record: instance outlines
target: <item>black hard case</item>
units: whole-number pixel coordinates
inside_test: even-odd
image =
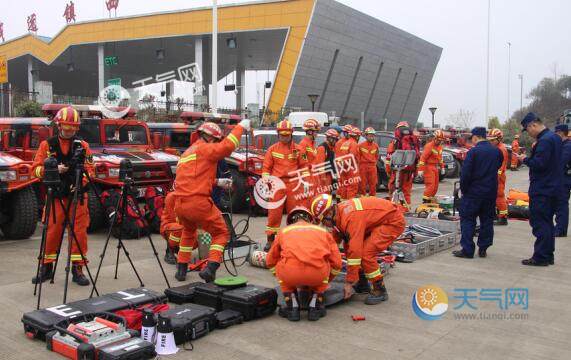
[[[98,360],[129,360],[152,359],[156,356],[155,347],[152,343],[145,341],[137,337],[126,339],[116,343],[102,347],[98,352]]]
[[[216,313],[215,318],[216,316],[216,329],[223,329],[227,328],[231,326],[240,324],[244,322],[244,316],[240,312],[233,310],[227,309]]]
[[[194,282],[182,286],[169,288],[164,290],[164,292],[168,299],[168,301],[177,304],[181,304],[192,303],[194,299],[195,293],[195,288],[200,285],[205,284],[201,282]]]
[[[215,329],[215,314],[216,312],[213,308],[196,304],[185,304],[160,313],[161,316],[170,318],[176,345],[182,344],[188,341],[196,339],[206,335],[211,331]]]
[[[247,285],[247,286],[240,288],[227,291],[222,294],[222,303],[223,309],[228,309],[237,311],[243,314],[245,321],[263,317],[273,314],[277,306],[277,293],[275,289],[253,285]]]
[[[203,283],[195,287],[193,303],[202,305],[213,308],[217,311],[222,311],[222,301],[221,299],[224,292],[229,291],[226,288],[216,285],[213,283]]]

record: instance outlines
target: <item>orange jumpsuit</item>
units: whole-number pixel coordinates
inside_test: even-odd
[[[212,189],[216,182],[217,163],[233,152],[239,145],[239,140],[243,131],[242,126],[236,126],[228,136],[219,143],[208,143],[200,138],[183,153],[178,163],[175,182],[176,186],[174,193],[176,197],[175,204],[175,213],[179,221],[184,227],[178,254],[178,263],[190,263],[192,249],[197,243],[197,228],[201,228],[211,234],[212,240],[207,261],[220,263],[222,261],[224,249],[229,239],[229,231],[219,209],[215,206],[211,196]]]
[[[167,242],[169,248],[173,249],[179,247],[183,230],[183,226],[178,222],[175,212],[175,207],[176,197],[173,191],[167,194],[165,199],[165,203],[163,211],[161,218],[160,233]]]
[[[297,288],[306,287],[316,293],[324,293],[330,281],[339,274],[342,266],[342,260],[338,247],[331,234],[321,227],[310,224],[304,221],[300,221],[283,229],[279,232],[271,249],[267,256],[266,261],[268,267],[278,280],[283,293],[294,292]]]
[[[401,189],[405,197],[406,202],[410,207],[411,203],[411,196],[415,171],[415,166],[411,166],[411,168],[406,168],[400,172],[400,178],[399,180]],[[397,149],[394,141],[389,144],[387,151],[387,162],[385,166],[385,170],[390,177],[389,180],[389,197],[392,197],[393,192],[395,191],[396,181],[396,171],[392,171],[390,162],[391,156]],[[418,153],[417,158],[418,160]]]
[[[435,145],[434,139],[425,145],[419,163],[419,170],[424,172],[424,178],[425,190],[423,196],[423,200],[432,200],[438,191],[440,170],[444,167],[442,156],[442,145]]]
[[[511,169],[517,169],[518,163],[518,154],[520,153],[520,149],[519,140],[515,139],[511,144],[512,148],[511,167]]]
[[[280,189],[274,193],[272,202],[283,202],[274,209],[268,209],[268,217],[266,229],[266,235],[272,235],[277,234],[280,228],[284,205],[288,214],[294,208],[298,206],[299,200],[296,200],[296,196],[304,200],[304,188],[305,184],[309,184],[310,176],[307,161],[302,156],[302,152],[300,147],[292,141],[289,145],[279,142],[270,146],[265,155],[262,172],[262,176],[273,176],[281,179],[285,185],[285,189]]]
[[[46,246],[43,263],[50,263],[56,260],[64,230],[65,212],[69,207],[72,200],[72,196],[54,197],[54,207],[50,215],[49,224],[43,224],[48,226],[46,242]],[[87,194],[83,194],[83,199],[79,198],[77,205],[75,222],[73,228],[77,242],[74,239],[68,225],[68,240],[71,244],[71,261],[76,264],[84,264],[81,253],[86,257],[88,248],[87,243],[87,230],[90,220],[89,216]],[[56,153],[50,152],[50,147],[47,139],[41,143],[35,156],[32,167],[32,172],[35,177],[42,179],[44,175],[44,161],[51,156],[57,157]],[[91,178],[94,178],[94,169],[92,155],[88,143],[81,141],[82,146],[86,151],[86,159],[84,168]],[[67,156],[71,150],[72,140],[68,139],[57,138],[62,155]],[[83,177],[82,182],[83,186],[87,186],[87,178]],[[72,211],[70,208],[68,214],[71,221]],[[78,242],[81,248],[76,247]],[[74,174],[69,174],[72,178]]]
[[[503,218],[507,218],[508,214],[508,205],[506,199],[505,193],[506,177],[506,172],[508,164],[508,151],[503,143],[499,143],[497,147],[501,152],[503,157],[502,165],[498,171],[498,189],[496,201],[496,207],[498,211],[498,217]]]
[[[359,161],[360,157],[359,150],[359,146],[354,138],[350,138],[343,143],[339,148],[339,153],[336,152],[336,167],[339,171],[339,187],[338,192],[342,200],[343,199],[351,199],[357,196],[359,191],[359,183],[361,180],[359,172]]]
[[[376,196],[376,190],[378,181],[377,166],[379,155],[379,145],[375,142],[364,141],[359,144],[360,157],[359,162],[359,167],[361,179],[360,186],[360,194],[365,195],[368,186],[368,196]]]
[[[403,213],[399,211],[396,205],[387,200],[374,197],[348,200],[338,204],[335,219],[336,227],[349,239],[347,250],[347,271],[346,282],[355,283],[359,278],[359,269],[363,269],[365,275],[369,281],[376,282],[383,279],[377,259],[377,255],[388,248],[405,229],[405,221]]]
[[[331,194],[333,190],[333,176],[335,173],[335,167],[334,162],[335,156],[335,149],[331,147],[329,143],[326,142],[321,145],[317,147],[317,153],[315,161],[315,165],[318,165],[321,169],[322,174],[318,175],[319,179],[319,186],[317,190],[317,195],[322,194]],[[333,160],[333,163],[329,163],[330,159],[328,159],[328,152],[330,153]]]
[[[316,159],[317,157],[317,149],[314,140],[307,136],[300,141],[299,145],[301,152],[302,158],[307,162],[308,170],[310,169],[311,177],[307,179],[310,184],[310,192],[307,196],[303,201],[298,201],[298,205],[302,205],[308,208],[310,207],[310,203],[314,196],[317,195],[317,189],[319,185],[319,177],[315,175],[311,168],[313,165],[317,165]]]

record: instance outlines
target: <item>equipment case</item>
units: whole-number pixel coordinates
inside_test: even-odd
[[[220,312],[216,313],[215,318],[216,316],[216,329],[224,329],[234,325],[237,325],[243,323],[244,317],[240,312],[233,310],[226,309]]]
[[[270,315],[274,312],[277,306],[277,293],[275,289],[260,286],[248,285],[247,286],[240,288],[227,291],[222,294],[222,305],[224,310],[228,309],[238,311],[244,316],[244,320],[246,321]]]
[[[222,311],[222,302],[221,298],[224,292],[228,291],[226,288],[216,285],[213,283],[202,283],[196,287],[194,296],[193,303],[213,308],[217,311]]]
[[[133,288],[88,299],[55,306],[30,312],[24,314],[21,320],[24,326],[24,331],[28,337],[44,340],[47,332],[54,330],[55,325],[67,319],[72,319],[82,315],[97,313],[110,312],[131,308],[151,303],[166,303],[166,295],[144,288]]]
[[[192,303],[195,295],[195,288],[200,285],[205,284],[201,282],[194,282],[182,286],[169,288],[164,290],[164,292],[168,299],[168,301],[177,304],[181,304]]]
[[[140,338],[137,337],[125,340],[101,348],[98,352],[98,360],[128,360],[151,359],[156,356],[155,348],[152,343],[143,340]]]
[[[172,326],[175,342],[177,345],[182,344],[188,341],[196,339],[206,335],[211,331],[215,329],[215,311],[213,308],[196,304],[185,304],[160,313],[160,316],[169,318]]]

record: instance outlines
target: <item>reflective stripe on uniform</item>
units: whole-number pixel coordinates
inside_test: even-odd
[[[369,153],[369,151],[368,150],[364,148],[360,148],[360,151],[367,153]]]
[[[276,271],[276,269],[277,268],[273,267],[269,269],[270,272],[275,275]]]
[[[502,174],[502,170],[498,170],[498,175],[501,175]]]
[[[432,153],[436,154],[440,153],[435,149],[430,150],[432,151]]]
[[[234,134],[230,134],[226,137],[236,146],[234,147],[238,147],[239,146],[239,142],[237,138]]]
[[[70,256],[70,260],[73,261],[79,261],[83,260],[82,256],[80,255],[82,254],[73,254]]]
[[[274,227],[266,226],[266,230],[269,231],[275,232],[277,233],[280,229],[280,227]]]
[[[216,251],[223,252],[224,250],[224,246],[222,245],[213,244],[211,245],[209,250],[212,251]]]
[[[501,210],[500,212],[499,210],[499,215],[506,215],[507,217],[508,213],[508,210]]]
[[[422,166],[426,164],[422,161],[421,161],[417,164],[420,166]]]
[[[328,278],[324,279],[323,282],[324,284],[328,284],[329,282]]]
[[[37,168],[36,166],[35,173],[35,177],[37,178],[41,178],[41,174],[42,168],[43,167],[39,166]]]
[[[365,275],[367,279],[371,279],[375,278],[379,276],[381,276],[381,272],[380,268],[375,271],[370,273],[365,274]]]
[[[179,237],[177,237],[171,234],[169,237],[169,240],[175,242],[180,242],[181,238]]]
[[[192,247],[188,246],[180,246],[179,248],[179,252],[188,252],[188,253],[192,252]]]
[[[274,157],[280,159],[285,159],[285,158],[284,154],[282,154],[277,152],[273,152],[271,153],[272,157]]]
[[[304,229],[319,230],[317,231],[328,232],[323,228],[318,226],[312,225],[291,225],[293,226],[289,226],[282,231],[284,234],[292,230]]]
[[[363,210],[363,207],[360,199],[353,199],[353,202],[355,205],[356,210],[360,211]]]
[[[180,158],[178,164],[187,163],[185,162],[193,161],[197,159],[197,154],[190,154],[190,155]]]
[[[335,275],[339,275],[341,272],[340,270],[332,269],[331,270],[331,274],[337,276]]]
[[[55,260],[57,258],[57,254],[45,254],[44,259]]]
[[[288,157],[288,159],[297,159],[297,154],[289,154]]]
[[[358,259],[347,259],[347,265],[352,266],[360,266],[361,264],[361,258],[356,258]]]

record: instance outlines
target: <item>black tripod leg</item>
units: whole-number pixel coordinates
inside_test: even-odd
[[[36,275],[36,282],[34,286],[34,296],[38,294],[37,304],[37,308],[39,311],[41,300],[43,279],[44,278],[40,279],[40,270],[45,256],[47,239],[47,232],[49,224],[53,199],[53,189],[50,187],[48,187],[46,199],[46,202],[44,218],[44,227],[42,231],[42,236],[40,248],[40,253],[38,257],[38,261]]]
[[[118,279],[118,267],[119,263],[120,251],[122,247],[122,236],[123,226],[125,218],[125,214],[128,212],[126,207],[127,203],[127,196],[126,192],[122,189],[119,199],[120,212],[121,216],[121,221],[119,224],[119,231],[116,256],[115,271],[114,279]]]

